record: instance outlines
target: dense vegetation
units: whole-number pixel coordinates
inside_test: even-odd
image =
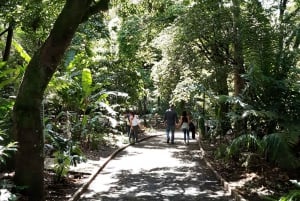
[[[96,149],[104,135],[110,132],[122,133],[122,118],[125,111],[129,109],[137,110],[140,115],[162,114],[170,103],[175,103],[177,111],[190,110],[203,137],[213,140],[230,136],[230,140],[220,148],[220,156],[232,161],[243,153],[255,153],[275,166],[291,170],[299,170],[300,166],[300,9],[300,0],[281,0],[276,2],[252,0],[185,0],[181,1],[163,0],[117,0],[107,1],[75,0],[29,1],[9,0],[0,3],[0,47],[3,53],[0,65],[0,156],[1,172],[15,170],[15,185],[19,187],[28,186],[25,191],[34,200],[43,201],[43,164],[45,147],[50,146],[55,149],[57,180],[61,179],[67,171],[69,165],[85,160],[80,150],[84,143]],[[0,187],[5,186],[10,191],[5,182],[1,182]],[[16,195],[12,191],[11,200]]]

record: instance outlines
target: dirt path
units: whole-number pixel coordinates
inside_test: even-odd
[[[113,159],[108,163],[87,188],[78,200],[83,201],[133,201],[137,200],[141,201],[145,200],[168,201],[191,201],[195,200],[216,201],[230,201],[235,200],[224,191],[218,180],[210,169],[206,166],[204,161],[200,157],[200,153],[198,144],[196,140],[192,140],[188,146],[183,144],[182,132],[176,132],[175,145],[166,144],[164,132],[160,132],[158,137],[154,137],[136,144],[128,147],[122,151]]]

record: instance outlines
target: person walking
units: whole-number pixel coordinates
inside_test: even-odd
[[[196,129],[195,125],[191,119],[189,126],[189,130],[192,134],[192,139],[195,139]]]
[[[129,111],[126,111],[125,115],[124,113],[124,118],[126,122],[126,128],[127,136],[130,137],[130,128],[131,130],[130,122],[130,115],[131,115]]]
[[[184,142],[185,144],[189,144],[189,129],[190,117],[185,110],[184,112],[183,110],[182,115],[180,118],[179,126],[180,126],[183,132],[184,136]]]
[[[178,121],[178,118],[177,113],[174,108],[174,104],[173,106],[172,104],[168,110],[166,110],[164,117],[164,123],[166,127],[166,131],[167,143],[169,143],[170,141],[170,133],[171,131],[171,144],[174,144],[174,140],[175,128]]]
[[[189,134],[191,131],[192,135],[192,139],[195,139],[196,128],[194,122],[193,124],[193,120],[191,112],[188,112],[187,115],[189,118],[189,132],[188,130]]]
[[[134,143],[138,141],[138,134],[140,126],[140,122],[138,116],[135,112],[130,112],[130,129],[129,142],[133,142]]]

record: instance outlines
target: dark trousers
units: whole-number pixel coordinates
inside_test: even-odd
[[[128,137],[130,136],[131,128],[131,126],[130,125],[126,125],[126,130]]]
[[[195,139],[195,129],[190,130],[192,133],[192,139]]]
[[[130,131],[129,140],[129,141],[133,142],[137,142],[138,140],[138,130],[139,126],[137,125],[138,126],[133,126]]]

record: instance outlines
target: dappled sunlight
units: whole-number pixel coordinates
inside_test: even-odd
[[[125,152],[120,154],[106,166],[91,184],[81,200],[159,200],[204,200],[221,201],[230,200],[222,189],[217,179],[211,179],[212,173],[200,163],[200,158],[197,150],[191,151],[193,144],[189,147],[183,144],[177,139],[177,144],[173,145],[167,144],[163,141],[164,137],[159,137],[152,140],[141,142],[127,148]]]
[[[249,183],[257,181],[263,178],[259,175],[254,172],[248,172],[250,173],[246,173],[242,175],[241,174],[241,179],[237,181],[231,182],[233,181],[229,182],[230,186],[236,189],[249,185],[252,185]],[[255,193],[259,195],[260,196],[264,196],[273,195],[275,192],[269,189],[265,186],[262,185],[262,186],[255,188],[254,187],[251,189],[251,193]]]
[[[237,181],[233,181],[229,183],[231,187],[237,188],[240,187],[244,186],[247,182],[251,181],[256,178],[260,178],[260,176],[253,172],[252,173],[248,173],[244,174],[240,177],[243,177]]]

